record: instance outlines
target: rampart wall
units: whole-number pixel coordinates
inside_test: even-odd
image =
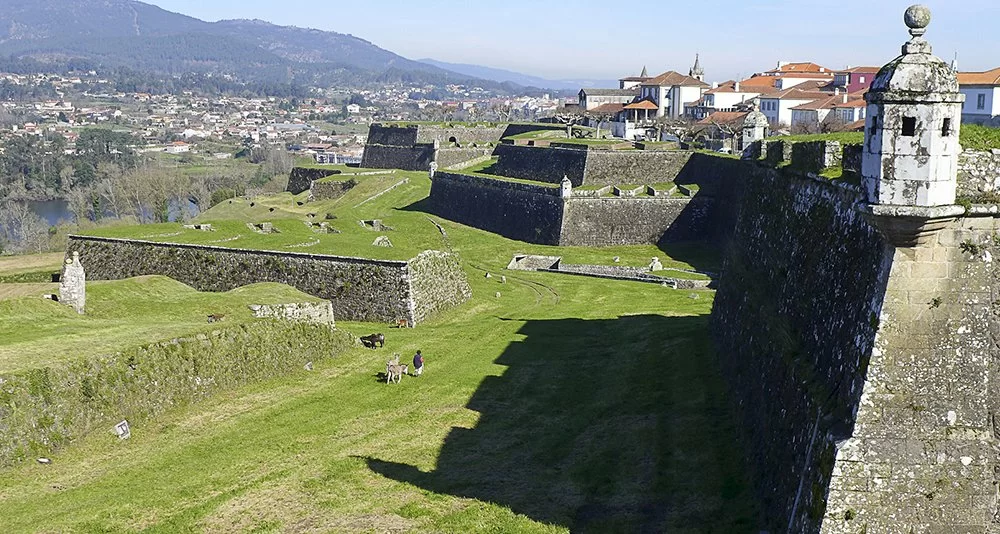
[[[346,179],[348,180],[330,181],[313,181],[310,186],[310,200],[316,201],[333,200],[341,197],[358,184],[354,179]]]
[[[572,198],[565,202],[559,245],[573,246],[601,246],[651,244],[665,240],[680,241],[704,239],[714,201],[707,197],[694,199],[663,197],[625,198],[602,197],[598,198]]]
[[[434,157],[434,150],[432,145],[422,144],[407,146],[379,145],[369,141],[366,145],[363,153],[361,166],[365,168],[380,169],[397,169],[413,171],[427,171]]]
[[[535,243],[555,245],[559,243],[563,203],[557,188],[511,182],[461,174],[438,172],[432,181],[430,199],[434,212],[447,219],[495,233],[513,239]]]
[[[508,145],[498,145],[493,154],[499,158],[491,172],[500,176],[523,179],[556,184],[560,183],[564,176],[569,178],[575,188],[583,184],[588,154],[586,150]]]
[[[312,182],[328,176],[340,174],[340,170],[299,167],[294,167],[290,173],[286,191],[296,195],[310,189]]]
[[[312,295],[331,301],[337,319],[393,323],[402,319],[415,324],[414,309],[438,309],[445,306],[436,302],[413,302],[414,297],[435,294],[428,291],[413,295],[409,262],[377,260],[323,255],[255,250],[233,249],[220,247],[76,236],[70,236],[68,253],[79,252],[89,280],[113,280],[145,275],[165,275],[202,291],[226,291],[249,284],[264,282],[284,283]],[[446,286],[464,278],[463,272],[438,278],[436,282]],[[449,291],[449,287],[441,287],[442,294]]]
[[[732,395],[767,530],[774,532],[985,532],[997,508],[993,469],[997,464],[991,414],[997,411],[997,352],[993,340],[997,271],[990,249],[995,249],[996,223],[992,217],[958,219],[920,245],[895,247],[881,233],[857,189],[749,163],[739,178],[744,183],[729,200],[739,215],[732,231],[712,315],[712,334]]]

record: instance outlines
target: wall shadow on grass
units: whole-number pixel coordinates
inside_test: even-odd
[[[759,524],[731,420],[716,359],[708,352],[708,316],[674,317],[644,315],[605,320],[530,320],[518,331],[525,339],[510,344],[495,362],[508,367],[502,375],[486,377],[467,405],[482,414],[475,429],[453,428],[444,441],[434,471],[426,472],[412,466],[367,457],[368,467],[382,475],[432,491],[497,503],[537,521],[566,527],[575,532],[748,532]]]

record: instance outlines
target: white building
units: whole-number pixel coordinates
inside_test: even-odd
[[[792,109],[814,101],[830,97],[830,93],[819,91],[814,81],[804,88],[794,87],[768,95],[759,96],[760,110],[772,125],[792,125]]]
[[[633,101],[636,97],[637,93],[637,89],[613,89],[583,88],[578,95],[580,109],[588,111],[605,104],[626,104]]]
[[[640,84],[639,100],[648,100],[657,105],[657,117],[663,117],[678,118],[684,116],[686,106],[694,106],[701,98],[703,93],[710,88],[707,84],[693,77],[683,75],[674,71],[668,71]]]
[[[960,92],[966,96],[962,112],[962,122],[994,126],[1000,126],[1000,67],[983,72],[959,72],[957,75],[960,86]]]

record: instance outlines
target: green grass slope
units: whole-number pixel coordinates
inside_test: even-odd
[[[253,319],[247,305],[295,302],[312,302],[320,300],[287,286],[270,283],[247,286],[225,293],[202,293],[169,278],[154,276],[136,278],[124,281],[90,282],[87,287],[87,314],[81,315],[59,303],[35,297],[0,301],[0,373],[50,365],[72,359],[103,354],[146,343],[211,330],[219,326],[207,323],[207,314],[226,314],[226,322],[245,322]],[[19,287],[23,284],[0,284],[0,294],[8,287]]]
[[[707,347],[706,328],[711,292],[689,293],[635,283],[602,281],[540,273],[508,273],[508,284],[474,275],[475,300],[417,329],[386,330],[387,348],[374,351],[358,348],[306,372],[229,392],[133,429],[133,438],[123,443],[110,434],[95,433],[55,457],[51,465],[28,464],[0,476],[0,504],[7,530],[186,532],[190,531],[487,532],[739,532],[752,530],[755,519],[732,431],[726,420],[720,380]],[[404,378],[399,385],[385,385],[379,374],[393,351],[408,359],[418,347],[427,355],[424,376]],[[367,334],[373,325],[342,323],[339,327]]]

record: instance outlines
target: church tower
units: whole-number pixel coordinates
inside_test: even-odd
[[[689,76],[694,78],[700,81],[704,81],[704,69],[701,67],[698,54],[696,54],[696,58],[693,66],[689,71]]]
[[[862,159],[862,176],[868,202],[874,205],[928,207],[954,205],[956,196],[957,157],[961,151],[959,132],[964,95],[960,93],[956,74],[947,63],[931,54],[931,46],[923,37],[931,18],[929,9],[919,4],[907,9],[903,18],[912,38],[902,46],[902,54],[881,68],[865,97],[867,104],[866,128]]]

